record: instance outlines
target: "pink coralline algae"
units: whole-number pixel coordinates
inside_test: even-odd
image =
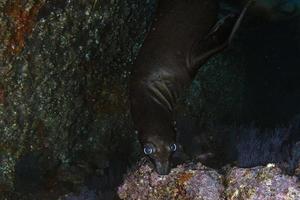
[[[228,186],[226,190],[226,195],[228,199],[235,200],[245,199],[250,200],[300,200],[300,185],[296,177],[294,177],[282,174],[281,170],[274,165],[270,164],[265,167],[258,167],[246,169],[238,168],[234,168],[227,174]]]
[[[250,168],[239,168],[235,167],[227,169],[224,175],[219,174],[216,170],[206,167],[200,163],[196,164],[189,163],[189,164],[180,165],[173,169],[169,175],[163,176],[159,175],[147,164],[142,165],[135,171],[129,172],[125,179],[123,184],[118,189],[118,194],[120,199],[129,200],[202,200],[286,200],[300,200],[300,185],[297,176],[290,176],[283,174],[281,170],[274,164],[269,164],[266,166],[262,166]]]
[[[199,163],[198,165],[190,164],[180,165],[173,169],[169,175],[165,176],[158,175],[148,164],[141,166],[137,171],[129,173],[123,185],[119,187],[118,192],[120,198],[128,200],[138,200],[136,199],[144,200],[153,199],[157,200],[174,199],[174,200],[178,199],[187,200],[191,199],[200,200],[219,200],[224,199],[222,195],[224,191],[222,183],[223,180],[220,174],[213,170],[206,167]]]

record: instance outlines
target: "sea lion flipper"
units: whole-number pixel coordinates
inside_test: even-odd
[[[226,48],[231,43],[233,38],[237,31],[244,17],[246,12],[253,1],[254,0],[249,0],[245,7],[244,7],[242,11],[238,16],[230,15],[227,16],[217,22],[205,37],[200,40],[200,42],[195,43],[191,50],[187,55],[187,64],[189,71],[193,73],[197,70],[212,56],[218,53]]]

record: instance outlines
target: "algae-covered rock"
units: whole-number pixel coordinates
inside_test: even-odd
[[[299,178],[295,176],[290,176],[286,175],[274,164],[250,168],[239,168],[235,167],[226,169],[224,168],[225,173],[222,175],[216,171],[206,167],[200,163],[196,164],[191,164],[180,165],[173,169],[169,175],[163,176],[158,175],[148,164],[141,165],[136,171],[130,172],[125,178],[125,182],[118,188],[118,194],[121,199],[131,200],[136,199],[159,199],[206,200],[229,199],[236,200],[264,200],[268,199],[281,200],[296,200],[300,198]]]
[[[116,152],[125,154],[124,159],[131,159],[134,154],[134,137],[131,133],[131,128],[127,102],[127,82],[130,71],[130,64],[135,57],[146,32],[154,10],[156,1],[143,1],[117,0],[113,1],[99,0],[77,1],[58,0],[52,1],[45,0],[35,1],[28,0],[24,1],[0,1],[0,132],[0,192],[10,190],[14,184],[16,163],[25,156],[35,152],[42,153],[46,151],[52,153],[53,158],[50,162],[57,160],[64,166],[69,166],[71,162],[78,158],[78,152],[88,152],[93,155],[97,154],[96,168],[100,168],[105,165]],[[86,154],[83,158],[89,158]]]
[[[271,199],[282,200],[293,200],[300,199],[300,192],[299,181],[297,177],[293,177],[286,175],[282,174],[281,170],[273,164],[270,164],[264,167],[258,167],[247,169],[239,168],[235,168],[231,169],[227,176],[227,182],[226,195],[227,199],[236,200],[234,199],[257,200]]]
[[[165,176],[158,175],[149,165],[142,165],[139,169],[128,174],[123,185],[119,187],[118,192],[120,198],[128,200],[140,199],[142,200],[155,199],[159,200],[170,199],[179,199],[186,200],[190,199],[199,200],[219,200],[223,199],[224,186],[222,184],[222,176],[215,171],[206,167],[199,163],[195,164],[187,164],[178,166],[171,171],[169,175]]]

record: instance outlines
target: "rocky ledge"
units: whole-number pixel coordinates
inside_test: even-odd
[[[223,200],[227,199],[234,200],[264,200],[268,199],[285,200],[293,200],[300,199],[300,185],[297,175],[291,176],[284,174],[280,168],[274,164],[269,164],[265,166],[261,166],[250,168],[227,167],[222,174],[199,163],[195,164],[191,163],[180,165],[173,169],[169,175],[165,176],[158,175],[149,164],[142,165],[136,170],[128,173],[124,180],[124,182],[118,189],[118,194],[121,199],[131,200],[135,199],[144,200],[150,199],[163,200],[167,199],[198,200]]]

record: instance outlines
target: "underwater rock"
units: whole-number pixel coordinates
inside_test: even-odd
[[[49,153],[45,152],[31,152],[19,159],[15,166],[15,186],[16,190],[23,194],[30,193],[35,193],[43,189],[48,182],[51,182],[48,179],[53,176],[54,176],[55,172],[59,165],[59,162],[54,159]]]
[[[99,155],[97,161],[97,167],[105,163],[118,152],[124,152],[126,160],[136,151],[130,149],[134,142],[129,122],[126,88],[132,61],[136,55],[146,33],[155,7],[155,0],[147,1],[118,0],[112,1],[103,1],[91,0],[87,1],[61,0],[50,1],[46,0],[21,0],[11,1],[5,0],[0,2],[0,151],[0,191],[14,190],[15,169],[16,163],[22,163],[21,159],[30,152],[49,150],[55,159],[60,160],[63,166],[69,167],[78,156],[78,152],[89,152],[93,155]],[[34,165],[35,159],[28,159],[28,166],[39,167]],[[84,155],[84,159],[91,156]]]
[[[170,199],[187,199],[219,200],[223,199],[224,186],[222,184],[222,176],[215,171],[202,165],[199,163],[197,164],[188,164],[180,165],[173,169],[172,170],[169,175],[165,176],[158,175],[148,164],[142,166],[137,170],[128,174],[123,185],[118,188],[118,194],[121,199],[131,200],[138,199],[142,200],[153,199],[159,200]]]
[[[135,171],[131,172],[125,177],[125,181],[118,189],[118,194],[121,199],[131,200],[136,199],[144,200],[149,199],[187,199],[192,200],[205,199],[209,200],[228,199],[234,200],[237,199],[247,200],[284,199],[295,200],[300,199],[299,179],[295,176],[290,176],[283,174],[279,167],[274,164],[269,164],[266,166],[262,166],[250,168],[239,168],[235,167],[227,169],[225,175],[219,174],[216,170],[206,167],[200,163],[196,164],[189,163],[180,165],[173,169],[169,175],[163,176],[158,175],[148,164],[142,165]]]
[[[269,164],[265,167],[243,168],[232,168],[227,175],[226,182],[227,180],[227,187],[225,192],[227,199],[236,200],[240,199],[247,200],[259,200],[272,199],[285,200],[283,199],[295,200],[300,199],[300,192],[299,183],[296,177],[286,175],[282,174],[282,172],[278,167],[273,164]]]

